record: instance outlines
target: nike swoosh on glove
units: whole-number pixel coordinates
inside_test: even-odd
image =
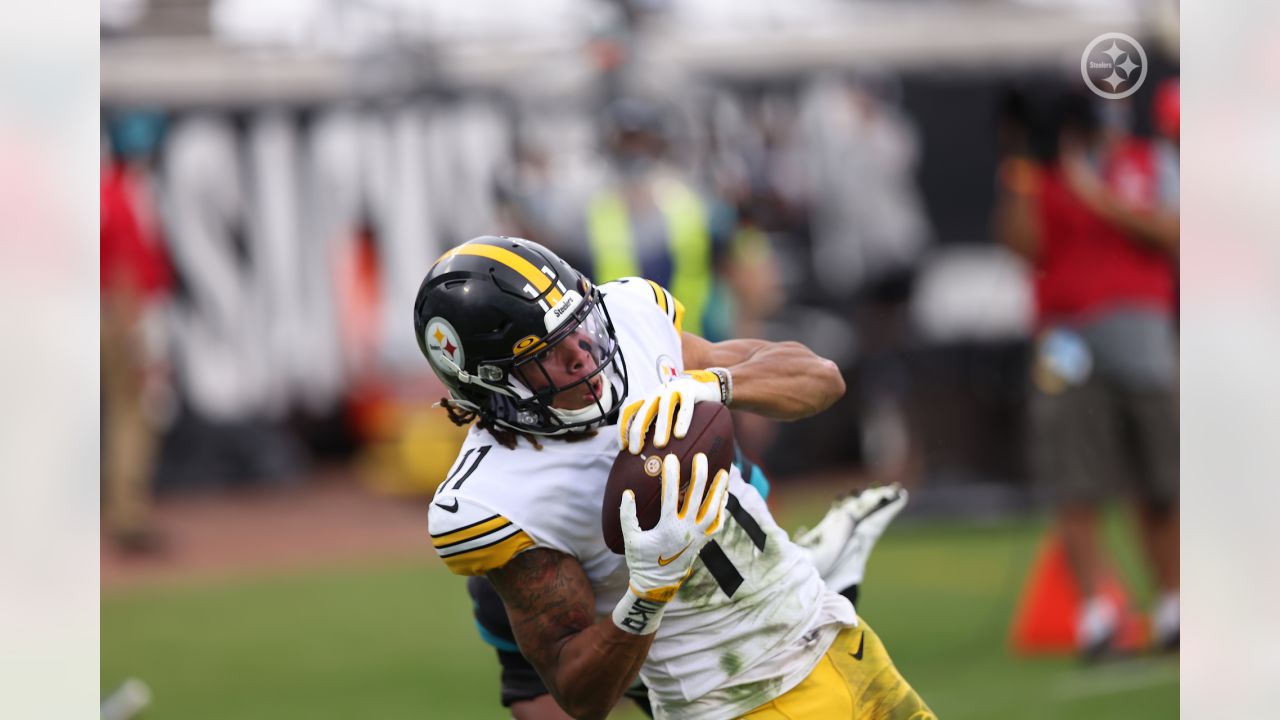
[[[710,489],[703,495],[708,483],[708,462],[705,454],[697,453],[693,460],[693,476],[682,505],[678,506],[681,471],[679,458],[671,453],[663,459],[661,511],[657,524],[649,530],[642,530],[637,519],[634,493],[625,490],[621,501],[620,518],[625,547],[625,556],[630,575],[629,586],[637,596],[655,602],[668,602],[691,573],[702,547],[723,527],[724,510],[728,497],[729,473],[721,469],[710,482]]]

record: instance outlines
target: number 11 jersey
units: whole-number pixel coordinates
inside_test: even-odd
[[[730,471],[730,498],[724,527],[702,553],[693,572],[667,608],[640,676],[648,687],[656,717],[710,720],[738,716],[786,692],[808,676],[840,628],[857,623],[849,601],[827,589],[807,556],[774,521],[759,493],[733,467]],[[502,446],[487,431],[472,427],[451,470],[433,498],[429,518],[432,541],[448,568],[459,575],[479,575],[502,566],[518,553],[533,548],[548,548],[577,558],[593,587],[597,616],[607,617],[626,590],[628,575],[625,559],[605,546],[600,523],[604,486],[621,444],[616,425],[600,428],[593,436],[572,440],[541,438],[541,450],[522,437],[513,450]],[[683,369],[679,325],[681,306],[659,285],[635,277],[600,286],[629,372],[629,401],[650,396]]]

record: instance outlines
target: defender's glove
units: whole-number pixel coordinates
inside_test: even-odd
[[[613,612],[614,623],[624,631],[641,635],[655,632],[665,607],[692,572],[694,563],[703,547],[723,526],[724,509],[728,498],[729,474],[724,469],[717,472],[704,499],[703,494],[708,482],[708,461],[704,453],[694,455],[691,481],[682,505],[678,507],[681,471],[678,457],[670,453],[663,459],[661,508],[658,523],[650,530],[641,530],[637,517],[634,492],[625,491],[621,500],[620,517],[625,546],[625,558],[630,574],[628,590]]]
[[[732,376],[726,368],[710,368],[705,370],[691,370],[673,379],[658,392],[649,398],[635,401],[624,408],[619,425],[622,442],[633,455],[641,453],[650,426],[654,425],[653,447],[662,448],[668,444],[673,434],[678,439],[685,437],[692,422],[694,406],[697,402],[719,402],[728,406],[732,399]]]

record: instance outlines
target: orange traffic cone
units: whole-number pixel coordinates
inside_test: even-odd
[[[1075,625],[1084,599],[1071,571],[1061,537],[1051,529],[1042,543],[1025,585],[1010,628],[1010,645],[1019,654],[1072,654],[1076,651]],[[1101,586],[1101,592],[1113,602],[1119,613],[1120,627],[1115,642],[1115,649],[1129,651],[1144,647],[1147,642],[1147,621],[1135,609],[1124,584],[1114,570],[1108,570]]]

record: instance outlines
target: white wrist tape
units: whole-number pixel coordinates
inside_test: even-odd
[[[614,623],[622,630],[629,633],[639,635],[646,635],[655,633],[666,607],[666,603],[645,599],[637,595],[629,586],[623,597],[615,607],[612,616]]]

